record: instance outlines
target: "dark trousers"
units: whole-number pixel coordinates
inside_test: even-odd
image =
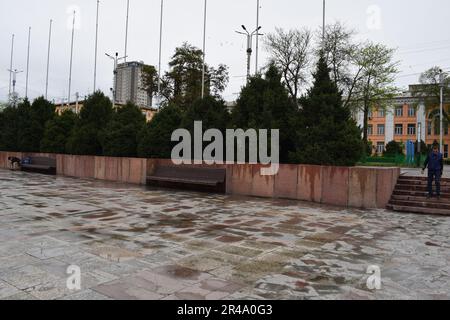
[[[439,170],[429,170],[428,173],[428,192],[431,197],[433,194],[433,181],[435,181],[436,187],[436,192],[437,196],[440,196],[441,190],[441,171]]]

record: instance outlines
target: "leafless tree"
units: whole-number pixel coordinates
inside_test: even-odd
[[[320,43],[318,51],[323,50],[331,71],[332,78],[336,83],[343,94],[344,100],[344,106],[347,107],[352,99],[357,84],[362,76],[363,69],[360,62],[361,58],[361,44],[356,43],[354,40],[354,36],[356,35],[356,31],[348,28],[341,22],[337,22],[326,26],[325,35],[325,39]],[[322,37],[322,30],[320,30],[320,37]]]
[[[275,32],[267,35],[265,43],[268,51],[270,55],[270,59],[282,73],[283,81],[290,94],[291,98],[297,102],[301,91],[301,87],[307,83],[310,71],[309,69],[311,60],[312,46],[312,33],[309,29],[293,30],[286,31],[277,27]]]

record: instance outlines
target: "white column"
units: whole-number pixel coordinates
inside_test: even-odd
[[[394,140],[394,108],[388,107],[386,110],[385,132],[385,143],[387,144],[392,141]]]
[[[423,102],[421,102],[418,107],[417,110],[417,129],[418,127],[418,123],[421,123],[422,130],[420,139],[421,138],[424,142],[426,139],[427,125],[427,121],[426,116],[425,107]]]

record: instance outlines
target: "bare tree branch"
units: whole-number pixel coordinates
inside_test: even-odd
[[[312,34],[310,30],[306,29],[285,31],[277,27],[275,33],[269,34],[266,39],[266,46],[271,56],[270,60],[274,63],[277,68],[282,72],[283,81],[289,92],[292,99],[297,102],[300,92],[302,86],[308,82],[309,70],[311,59],[311,50]]]

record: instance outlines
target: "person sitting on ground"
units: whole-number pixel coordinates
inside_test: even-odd
[[[433,198],[433,181],[435,181],[436,187],[436,194],[439,201],[441,194],[441,178],[443,174],[444,165],[443,156],[439,149],[439,145],[435,144],[431,153],[427,156],[422,173],[422,175],[428,166],[428,194],[427,199]]]
[[[8,157],[8,161],[10,162],[10,167],[13,169],[15,169],[21,166],[21,159],[20,159],[16,157]]]

